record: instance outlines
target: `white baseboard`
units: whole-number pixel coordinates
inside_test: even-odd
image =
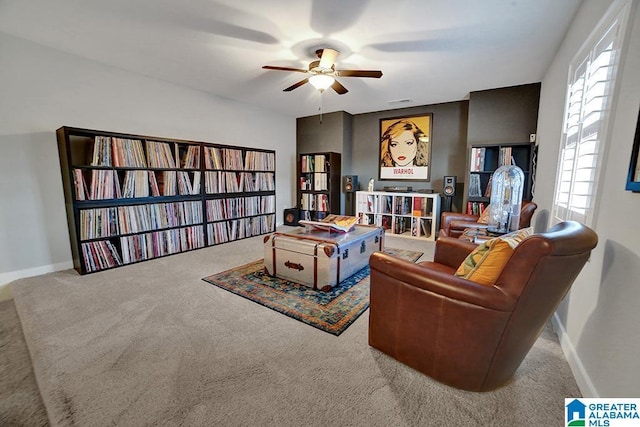
[[[569,338],[565,328],[555,312],[552,318],[552,323],[554,330],[558,336],[561,347],[569,364],[577,384],[582,394],[582,397],[591,398],[598,398],[600,397],[597,392],[573,345]]]
[[[37,267],[28,269],[15,271],[4,273],[0,273],[0,290],[6,286],[11,282],[18,279],[35,276],[52,272],[73,268],[73,263],[70,261],[65,262]]]

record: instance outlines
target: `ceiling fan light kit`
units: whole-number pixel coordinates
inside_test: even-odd
[[[378,78],[382,77],[382,72],[378,70],[335,70],[335,61],[340,53],[337,50],[329,48],[317,49],[316,54],[320,59],[311,62],[306,70],[297,68],[270,66],[264,65],[262,69],[296,72],[313,74],[311,76],[292,85],[284,89],[285,93],[291,91],[309,82],[315,88],[321,92],[330,87],[339,95],[349,92],[341,83],[336,80],[336,77],[355,77]]]
[[[318,74],[311,76],[308,80],[317,90],[324,91],[334,83],[335,79],[334,77],[329,75],[323,74]]]

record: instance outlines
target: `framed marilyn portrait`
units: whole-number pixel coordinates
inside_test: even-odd
[[[412,116],[380,119],[380,131],[379,180],[401,180],[430,181],[431,145],[432,113]]]

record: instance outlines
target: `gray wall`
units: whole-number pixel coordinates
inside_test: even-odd
[[[296,122],[296,140],[297,154],[321,152],[336,152],[341,154],[341,175],[352,175],[351,158],[352,147],[353,117],[351,114],[342,111],[321,115],[323,116],[311,116],[298,118]],[[345,215],[345,195],[340,187],[340,213]]]
[[[415,190],[428,188],[440,193],[445,175],[457,176],[457,191],[452,211],[461,211],[464,206],[464,183],[467,179],[469,146],[473,144],[529,141],[529,135],[536,132],[540,91],[540,82],[518,86],[472,92],[469,101],[462,101],[354,115],[342,112],[323,115],[321,123],[319,115],[297,119],[297,146],[298,154],[307,152],[334,151],[342,153],[342,175],[357,175],[361,189],[366,189],[369,179],[373,177],[376,182],[375,188],[380,191],[385,186],[410,186]],[[430,181],[378,181],[379,165],[379,123],[381,119],[416,115],[433,113],[432,134],[432,152]]]
[[[295,119],[250,106],[110,67],[17,38],[0,34],[0,80],[2,101],[0,105],[0,267],[0,287],[13,279],[71,267],[71,257],[55,131],[62,125],[94,129],[266,148],[276,150],[276,204],[277,222],[282,224],[282,210],[293,203],[295,176]]]
[[[350,146],[350,123],[352,116],[345,112],[335,112],[319,116],[310,116],[297,119],[296,132],[296,146],[298,154],[332,151],[337,152],[342,154],[348,150]],[[345,158],[343,154],[343,173],[344,169]]]
[[[493,145],[501,143],[522,143],[530,142],[530,134],[536,134],[539,109],[541,82],[523,85],[471,92],[469,102],[469,118],[467,138],[467,160],[465,164],[465,180],[469,181],[469,174],[470,150],[472,145]],[[468,188],[464,190],[463,204],[466,204]],[[525,188],[529,188],[530,183]]]
[[[382,111],[354,116],[352,163],[353,173],[359,176],[361,188],[366,189],[369,180],[372,176],[376,182],[375,188],[381,190],[383,186],[412,186],[414,190],[421,189],[432,189],[436,192],[440,192],[443,187],[443,175],[456,175],[461,181],[464,174],[464,166],[466,155],[467,101],[462,101],[453,102],[402,109]],[[430,178],[430,182],[418,181],[406,181],[378,180],[380,157],[380,130],[379,125],[380,119],[416,115],[433,113],[432,132],[432,152]]]
[[[432,189],[436,192],[441,192],[444,175],[456,175],[460,182],[464,181],[466,154],[466,139],[468,108],[467,100],[448,103],[355,115],[341,112],[322,115],[322,123],[317,115],[297,119],[297,146],[298,154],[307,152],[334,151],[342,153],[342,175],[357,175],[360,188],[366,191],[369,179],[373,177],[376,182],[375,189],[380,190],[385,186],[412,186],[414,190],[421,189]],[[427,113],[433,113],[432,134],[432,153],[430,181],[378,181],[380,137],[379,119],[406,116],[410,116]],[[461,192],[459,192],[456,207],[461,205]],[[342,193],[342,210],[344,213],[345,197]]]
[[[640,103],[640,13],[632,8],[635,13],[630,20],[631,30],[627,52],[623,53],[616,98],[614,97],[609,136],[606,143],[603,170],[599,180],[599,196],[593,226],[599,237],[599,243],[556,314],[555,325],[562,345],[584,397],[640,397],[640,371],[637,365],[640,352],[640,311],[637,306],[640,299],[640,229],[637,218],[640,207],[640,194],[624,191]],[[538,129],[539,143],[538,170],[536,186],[536,201],[542,218],[549,224],[553,198],[556,168],[560,142],[569,63],[613,2],[609,0],[584,0],[557,54],[543,78]]]
[[[533,84],[471,92],[469,102],[469,117],[467,141],[469,146],[477,144],[488,144],[505,143],[528,142],[530,134],[536,133],[537,126],[541,83],[531,83]]]

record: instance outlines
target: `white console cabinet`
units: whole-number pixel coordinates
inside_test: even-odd
[[[374,224],[384,228],[386,233],[406,237],[430,240],[435,240],[438,227],[440,212],[440,195],[436,193],[429,194],[425,193],[410,193],[369,191],[357,191],[356,196],[356,215],[360,224]]]

